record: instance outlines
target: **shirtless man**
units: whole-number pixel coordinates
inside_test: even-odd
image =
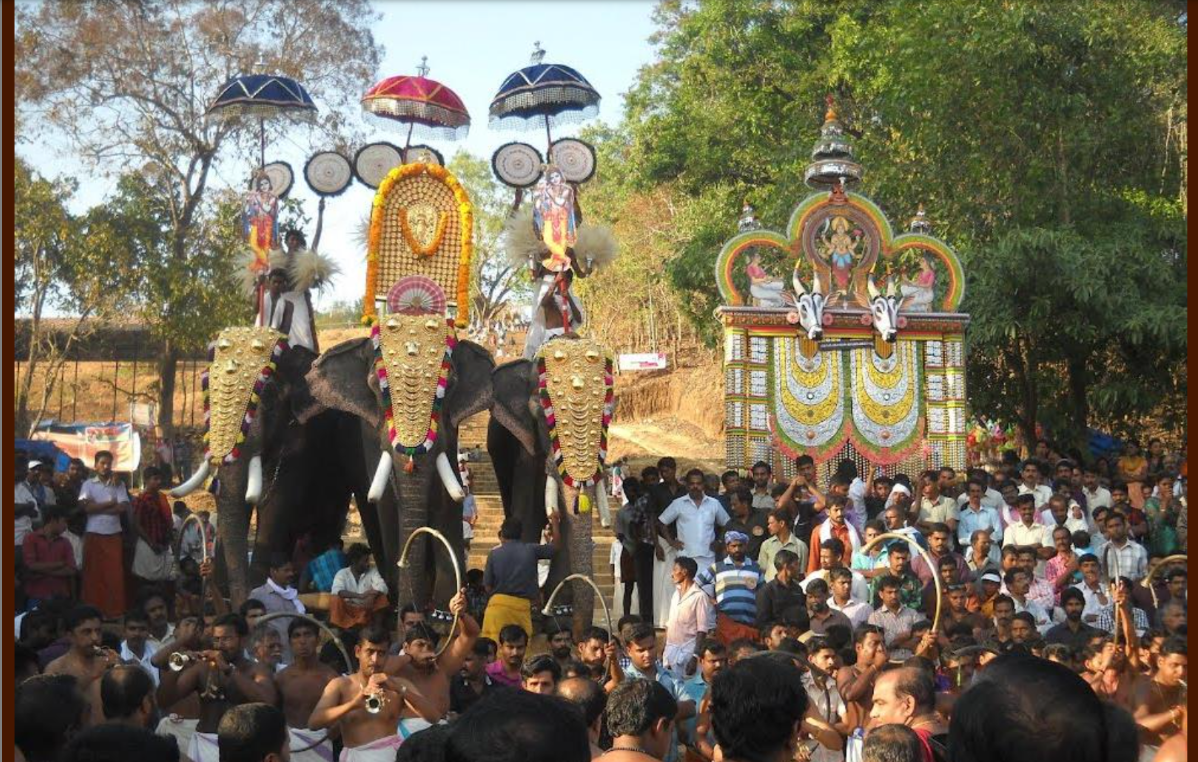
[[[1149,759],[1168,738],[1181,732],[1186,715],[1186,690],[1185,686],[1188,670],[1187,642],[1182,638],[1174,637],[1167,639],[1159,654],[1157,673],[1150,679],[1141,679],[1135,687],[1133,700],[1135,707],[1133,715],[1139,728],[1143,749],[1142,759]]]
[[[198,617],[186,616],[181,619],[168,638],[151,658],[151,663],[159,670],[159,684],[157,700],[163,716],[155,731],[158,735],[167,735],[175,738],[181,755],[186,755],[200,717],[200,699],[195,692],[182,696],[177,689],[179,677],[182,673],[169,669],[169,656],[174,653],[194,653],[205,649],[203,622]]]
[[[90,723],[97,724],[103,722],[102,702],[100,695],[100,680],[106,671],[120,662],[119,655],[110,649],[101,648],[101,632],[102,616],[99,610],[89,606],[77,606],[67,612],[64,618],[64,625],[71,643],[70,649],[47,666],[45,674],[67,674],[76,678],[81,693],[91,705]]]
[[[291,762],[321,762],[332,759],[332,741],[328,740],[331,732],[307,730],[306,726],[328,683],[338,677],[338,673],[318,659],[319,629],[309,621],[296,618],[288,625],[288,634],[293,660],[292,664],[278,673],[275,678],[290,734]],[[313,748],[298,753],[314,744]]]
[[[362,629],[354,652],[359,664],[356,674],[335,678],[329,682],[306,724],[312,731],[338,726],[344,743],[341,762],[392,762],[403,739],[396,732],[400,717],[409,708],[418,713],[434,713],[431,705],[410,682],[403,678],[391,677],[384,671],[391,638],[388,629],[372,624]],[[367,697],[376,697],[382,703],[374,711],[370,711]]]
[[[245,620],[238,614],[226,614],[217,618],[212,625],[212,650],[200,651],[195,660],[181,672],[173,694],[166,697],[172,701],[192,693],[199,693],[200,717],[187,754],[193,762],[217,762],[219,758],[217,732],[220,719],[229,707],[252,702],[277,704],[277,693],[274,682],[274,671],[272,667],[248,660],[245,656],[244,643],[248,630]]]
[[[466,611],[465,588],[450,601],[449,610],[459,615],[460,632],[440,657],[435,656],[439,638],[435,632],[424,623],[409,627],[405,635],[404,655],[388,659],[385,671],[414,685],[427,702],[427,711],[419,711],[414,707],[405,707],[398,725],[400,736],[405,739],[412,734],[444,720],[450,709],[450,680],[459,674],[480,633],[480,626]]]

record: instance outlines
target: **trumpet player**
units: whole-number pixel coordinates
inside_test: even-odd
[[[361,630],[354,652],[359,664],[357,673],[330,680],[307,722],[308,730],[317,730],[339,726],[344,745],[341,762],[392,762],[402,741],[397,729],[401,715],[406,710],[424,714],[432,711],[431,703],[406,678],[389,676],[384,670],[391,639],[389,629],[372,624]]]
[[[87,699],[91,707],[90,724],[102,723],[102,702],[100,694],[100,680],[107,671],[121,661],[114,650],[101,646],[101,612],[93,607],[83,605],[71,609],[64,617],[64,624],[70,640],[70,649],[48,665],[45,674],[68,674],[76,678],[81,692]]]
[[[196,693],[199,699],[199,720],[191,739],[187,755],[194,762],[219,762],[217,731],[221,716],[231,707],[252,702],[277,703],[277,692],[274,681],[274,670],[269,666],[248,660],[244,651],[244,643],[248,630],[245,620],[236,614],[226,614],[217,618],[211,628],[212,649],[199,652],[198,657],[183,667],[172,690],[160,690],[159,700],[164,706]]]

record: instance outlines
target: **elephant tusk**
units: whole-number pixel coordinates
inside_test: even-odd
[[[381,456],[368,492],[368,501],[371,503],[378,503],[381,499],[388,485],[389,478],[393,468],[393,459],[389,452],[385,450],[381,452]]]
[[[555,512],[558,507],[558,483],[555,476],[550,475],[546,481],[544,497],[545,503],[545,510],[547,516]]]
[[[257,503],[260,498],[262,493],[263,479],[261,455],[254,455],[249,462],[247,478],[247,486],[244,500],[248,503]]]
[[[599,513],[601,526],[608,529],[611,525],[611,516],[605,480],[601,478],[596,481],[595,489],[596,491],[596,504]]]
[[[190,478],[170,491],[171,497],[184,497],[199,488],[207,478],[210,468],[210,464],[208,459],[204,458],[200,465]]]
[[[445,452],[440,452],[436,459],[436,468],[446,490],[455,502],[462,502],[466,496],[457,478]]]

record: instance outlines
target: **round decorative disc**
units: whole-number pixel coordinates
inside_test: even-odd
[[[402,152],[398,147],[386,142],[380,142],[366,145],[355,154],[354,164],[355,172],[359,180],[368,186],[377,189],[383,180],[391,170],[402,163]]]
[[[596,167],[596,155],[593,147],[584,141],[571,138],[562,138],[553,143],[550,152],[550,161],[560,168],[563,176],[568,182],[579,184],[587,182],[594,174]]]
[[[404,153],[405,157],[405,163],[419,163],[432,164],[444,166],[444,159],[440,152],[427,145],[412,145],[407,148]]]
[[[286,197],[294,181],[294,177],[292,169],[288,163],[280,161],[265,165],[263,169],[264,172],[270,180],[273,193],[280,198]]]
[[[515,188],[527,188],[533,186],[540,179],[542,172],[543,158],[536,148],[525,143],[513,142],[500,147],[493,155],[492,165],[495,175],[505,184]]]
[[[353,180],[353,169],[349,160],[341,154],[334,151],[325,151],[313,155],[306,164],[304,170],[305,179],[312,190],[320,196],[335,196],[345,191]]]
[[[414,275],[402,278],[389,289],[387,296],[388,309],[392,312],[411,315],[434,314],[444,316],[447,304],[444,292],[436,282],[425,276]]]

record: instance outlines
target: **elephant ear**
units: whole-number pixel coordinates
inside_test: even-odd
[[[492,375],[495,368],[494,360],[487,350],[474,342],[464,340],[458,341],[452,355],[453,371],[452,382],[447,391],[446,406],[448,425],[455,430],[469,417],[491,407],[493,398]]]
[[[498,367],[492,375],[493,397],[491,417],[513,435],[530,454],[537,454],[537,423],[531,408],[536,390],[536,369],[531,361],[522,359]]]
[[[382,424],[381,404],[373,369],[374,351],[370,338],[365,337],[346,341],[327,350],[315,361],[305,377],[311,394],[321,409],[335,409],[356,415],[378,429]]]

